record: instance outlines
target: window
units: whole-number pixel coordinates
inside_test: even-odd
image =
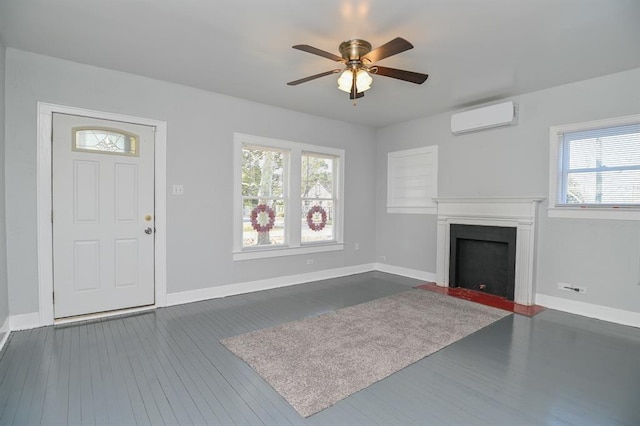
[[[285,181],[288,158],[288,152],[271,148],[244,145],[242,149],[242,181],[243,217],[243,247],[271,245],[283,245],[285,241],[285,217],[287,202]]]
[[[242,134],[235,134],[235,161],[234,165],[236,202],[234,222],[234,260],[240,260],[337,250],[342,250],[342,173],[344,165],[344,150],[303,144]]]
[[[550,199],[550,216],[565,217],[640,219],[640,115],[600,121],[553,127],[550,132],[551,154]]]
[[[387,212],[394,213],[434,214],[438,211],[433,198],[437,197],[437,183],[438,147],[434,145],[420,148],[392,152],[388,153]]]
[[[95,153],[102,153],[132,156],[138,156],[137,136],[132,134],[106,128],[73,128],[73,151],[85,151]]]
[[[334,156],[303,152],[301,168],[301,191],[302,205],[301,242],[306,243],[322,241],[334,241],[334,207],[337,202],[334,181],[334,172],[338,157]]]

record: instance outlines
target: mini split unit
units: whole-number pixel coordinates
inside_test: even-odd
[[[514,102],[511,101],[461,112],[452,115],[451,120],[451,130],[453,134],[462,134],[487,129],[504,126],[515,125],[517,122],[517,108]]]

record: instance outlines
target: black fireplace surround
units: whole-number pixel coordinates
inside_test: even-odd
[[[517,231],[515,227],[483,226],[474,225],[450,224],[450,246],[449,287],[460,287],[482,291],[499,296],[504,297],[508,300],[514,301],[515,280],[516,240]]]

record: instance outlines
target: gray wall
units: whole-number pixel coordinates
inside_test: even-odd
[[[390,215],[386,213],[386,155],[389,151],[439,144],[439,196],[548,196],[548,128],[552,125],[592,120],[640,112],[640,69],[528,94],[515,99],[521,108],[518,126],[453,137],[449,130],[449,113],[375,130],[293,112],[165,82],[64,61],[8,48],[6,54],[6,146],[4,151],[6,170],[6,240],[10,314],[15,315],[38,311],[36,240],[36,101],[42,101],[168,121],[168,185],[184,184],[184,196],[167,195],[168,289],[170,293],[368,263],[384,255],[388,264],[435,273],[435,215]],[[230,182],[233,131],[346,149],[345,251],[314,254],[315,265],[306,265],[307,256],[233,262],[231,255],[232,186]],[[544,204],[540,215],[536,281],[538,293],[633,311],[639,311],[640,226],[637,222],[548,219]],[[558,281],[589,287],[587,295],[575,295],[557,290]],[[0,296],[7,293],[7,279],[0,276]],[[353,250],[355,242],[360,242],[360,251]]]
[[[513,98],[520,106],[520,117],[518,126],[454,136],[449,131],[450,114],[442,114],[380,129],[376,134],[378,174],[377,183],[377,256],[385,255],[389,264],[435,273],[436,220],[434,215],[403,215],[386,213],[386,154],[391,151],[430,145],[439,145],[439,196],[483,196],[548,196],[549,150],[549,126],[640,113],[640,68],[630,71],[570,84]],[[536,277],[537,293],[636,312],[640,312],[640,289],[638,285],[640,264],[640,223],[629,221],[591,220],[575,220],[548,218],[544,202],[540,212]],[[558,281],[588,287],[588,293],[582,296],[557,290]]]
[[[11,184],[7,188],[7,236],[11,316],[38,311],[38,298],[36,246],[36,102],[40,101],[168,121],[167,210],[167,266],[168,292],[172,293],[372,262],[375,254],[374,215],[360,213],[374,211],[375,151],[373,147],[374,134],[371,129],[290,111],[142,77],[50,58],[10,48],[7,52],[7,118],[6,175]],[[340,252],[236,262],[232,262],[232,157],[233,131],[306,143],[342,148],[346,149],[345,210],[345,250]],[[184,184],[184,196],[172,196],[169,190],[172,184]],[[316,261],[312,266],[305,263],[310,256]],[[354,251],[355,242],[360,242],[360,251]]]
[[[9,314],[8,286],[7,275],[6,248],[6,222],[5,199],[5,66],[6,48],[0,38],[0,327],[4,324]],[[4,336],[0,332],[0,341]]]

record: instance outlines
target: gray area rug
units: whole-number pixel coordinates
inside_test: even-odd
[[[304,417],[310,416],[357,392],[405,367],[510,314],[505,311],[423,290],[416,289],[324,314],[221,340],[222,344],[247,363],[258,373]]]

